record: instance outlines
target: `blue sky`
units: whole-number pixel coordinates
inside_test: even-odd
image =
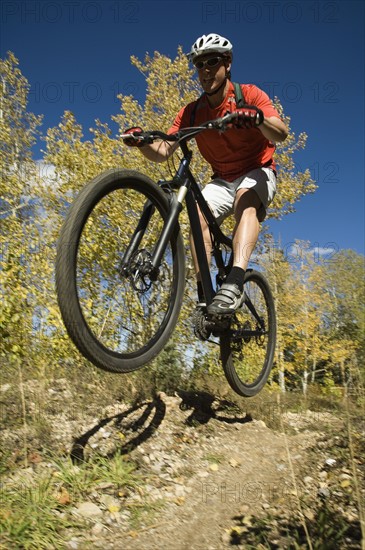
[[[29,110],[44,115],[43,131],[58,124],[64,111],[70,109],[84,128],[86,137],[96,118],[110,123],[110,117],[119,111],[118,93],[133,93],[139,100],[144,97],[146,83],[130,62],[131,54],[143,58],[146,52],[156,51],[174,57],[179,44],[187,51],[198,36],[214,31],[229,38],[234,46],[233,80],[243,83],[253,83],[264,89],[271,97],[277,95],[291,121],[292,130],[298,135],[302,130],[308,134],[307,148],[295,156],[298,167],[309,168],[319,187],[315,194],[305,197],[297,206],[297,211],[279,222],[270,222],[270,228],[288,251],[295,239],[310,241],[318,253],[349,248],[364,254],[364,5],[364,1],[282,1],[278,0],[194,1],[167,1],[69,0],[17,1],[5,0],[0,5],[0,40],[1,58],[10,49],[19,60],[21,70],[31,85]],[[41,158],[40,143],[34,150],[35,159]]]

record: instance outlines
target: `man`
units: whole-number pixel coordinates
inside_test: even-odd
[[[215,316],[231,314],[239,308],[243,299],[243,282],[249,259],[258,239],[260,224],[265,218],[267,208],[273,199],[276,191],[276,175],[273,157],[275,143],[286,139],[288,130],[266,93],[253,85],[241,85],[245,106],[240,109],[236,105],[234,87],[231,81],[232,45],[229,40],[217,34],[213,33],[199,37],[192,47],[188,57],[195,65],[203,92],[200,98],[181,109],[168,133],[172,133],[190,125],[193,116],[195,125],[223,116],[228,112],[239,110],[242,116],[236,126],[221,133],[216,131],[202,132],[195,138],[200,152],[213,169],[213,180],[205,186],[203,193],[209,205],[219,222],[233,212],[236,220],[233,236],[234,261],[232,270],[208,307],[208,314]],[[148,159],[158,162],[165,161],[176,149],[174,142],[159,141],[141,147],[141,151]],[[211,256],[211,243],[209,230],[202,214],[200,219],[208,260]],[[200,278],[199,268],[193,243],[191,245],[197,280],[199,302],[204,300]],[[127,145],[138,145],[137,141],[126,138]],[[129,132],[137,130],[132,128]]]

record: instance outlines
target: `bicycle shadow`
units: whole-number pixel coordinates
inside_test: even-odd
[[[104,418],[89,430],[74,440],[70,453],[70,457],[73,463],[80,463],[85,462],[85,450],[91,438],[99,432],[101,428],[112,423],[115,429],[122,434],[127,434],[126,441],[106,454],[106,458],[111,458],[117,454],[122,455],[129,454],[140,445],[146,441],[157,431],[166,415],[166,404],[160,395],[156,395],[152,400],[139,403],[120,413]],[[192,411],[184,421],[186,425],[194,427],[198,425],[206,424],[211,420],[232,424],[237,423],[244,424],[253,420],[250,414],[243,415],[236,405],[230,401],[218,399],[212,394],[202,391],[191,391],[177,390],[175,394],[181,401],[179,408],[183,411]],[[240,415],[234,414],[232,417],[232,411],[239,411]]]
[[[181,398],[180,409],[185,411],[192,409],[192,412],[185,422],[188,426],[193,426],[197,424],[206,424],[212,419],[230,424],[237,423],[243,424],[254,420],[250,414],[245,413],[245,416],[237,416],[236,414],[233,416],[217,414],[223,411],[227,412],[230,410],[240,412],[236,404],[227,400],[218,399],[212,394],[202,391],[186,391],[180,390],[175,393]]]
[[[74,440],[70,453],[70,457],[73,463],[80,463],[85,461],[85,449],[90,439],[102,428],[106,425],[113,422],[117,430],[120,431],[123,425],[123,431],[128,431],[129,433],[138,432],[147,422],[153,410],[155,411],[148,424],[138,433],[119,448],[108,453],[106,458],[111,458],[117,454],[124,455],[128,454],[152,436],[158,428],[162,422],[166,412],[166,405],[160,397],[156,396],[152,401],[139,403],[123,412],[103,419],[97,424],[89,430]],[[141,409],[143,410],[139,418],[128,421],[128,417],[132,416]]]

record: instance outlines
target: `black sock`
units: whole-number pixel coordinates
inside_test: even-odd
[[[243,291],[243,287],[245,272],[246,271],[241,268],[236,266],[234,266],[228,275],[225,281],[225,283],[234,284],[236,284],[241,292]]]
[[[203,290],[202,282],[201,281],[197,281],[197,289],[198,301],[202,303],[206,302],[205,301],[205,298]]]

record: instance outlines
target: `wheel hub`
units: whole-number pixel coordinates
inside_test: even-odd
[[[151,259],[151,254],[145,248],[137,251],[132,255],[127,268],[125,271],[134,289],[138,292],[147,292],[151,288],[153,280],[152,279],[152,275],[154,271]]]

